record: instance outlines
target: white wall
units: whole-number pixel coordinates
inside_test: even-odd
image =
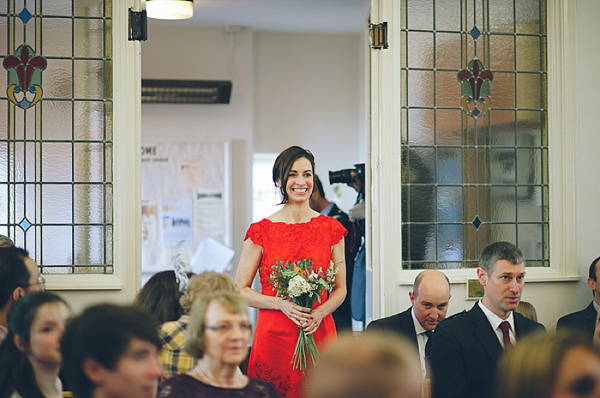
[[[234,250],[239,254],[245,232],[251,217],[251,164],[253,149],[254,90],[254,58],[253,33],[249,29],[235,34],[227,33],[223,27],[210,28],[149,25],[149,40],[142,45],[142,77],[160,79],[232,80],[231,104],[208,105],[202,104],[142,104],[142,140],[192,142],[226,142],[231,140],[232,168],[233,172],[232,191],[233,199],[232,208]],[[233,264],[237,264],[237,254]]]
[[[600,185],[597,180],[600,161],[596,151],[600,146],[600,131],[597,120],[597,102],[600,89],[600,80],[592,78],[594,72],[600,62],[600,26],[597,22],[597,17],[600,13],[600,3],[596,0],[583,0],[577,2],[577,97],[579,146],[577,155],[580,169],[575,177],[577,189],[574,193],[577,203],[578,267],[582,279],[578,282],[526,283],[523,295],[524,300],[532,302],[537,309],[539,320],[550,330],[554,329],[558,318],[563,315],[583,308],[591,301],[592,295],[586,283],[589,265],[593,259],[600,255],[599,243],[600,231],[600,213],[598,203],[600,196]],[[470,308],[475,302],[465,300],[465,284],[452,285],[452,296],[448,314]],[[392,313],[405,309],[410,305],[408,297],[410,286],[401,286],[395,293],[398,301]]]
[[[267,152],[277,153],[291,145],[301,145],[311,150],[316,155],[317,171],[326,177],[326,171],[348,168],[365,159],[365,154],[358,151],[364,141],[364,117],[361,113],[362,77],[359,71],[363,61],[358,55],[362,40],[359,35],[347,35],[263,33],[246,30],[236,34],[231,47],[231,35],[222,27],[209,28],[149,25],[149,39],[142,47],[142,78],[233,80],[231,104],[226,105],[142,104],[142,140],[165,141],[218,142],[233,140],[233,248],[237,251],[233,263],[237,265],[245,232],[251,220],[251,171],[252,153]],[[350,187],[340,186],[340,201],[325,183],[329,199],[339,202],[347,209],[354,204],[356,194]]]
[[[361,102],[363,78],[361,72],[362,60],[359,53],[362,42],[360,35],[337,35],[257,32],[255,38],[255,119],[254,150],[258,153],[278,153],[292,145],[298,145],[308,149],[315,155],[316,171],[323,182],[327,198],[337,203],[344,211],[353,206],[357,195],[355,191],[343,184],[335,184],[341,198],[334,194],[328,182],[328,171],[352,168],[355,163],[364,162],[364,106]]]

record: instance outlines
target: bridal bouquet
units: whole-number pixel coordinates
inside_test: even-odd
[[[307,308],[312,308],[313,304],[316,300],[321,301],[320,295],[326,291],[331,292],[334,286],[335,277],[337,270],[332,261],[325,273],[321,268],[316,273],[313,268],[312,260],[308,259],[304,259],[294,263],[286,262],[284,265],[281,261],[272,266],[272,272],[269,279],[273,286],[277,296]],[[301,327],[292,360],[293,369],[299,369],[304,373],[308,363],[307,358],[314,367],[319,359],[319,353],[312,335],[307,336]]]

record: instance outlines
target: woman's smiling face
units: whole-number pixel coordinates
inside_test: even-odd
[[[312,164],[307,158],[301,157],[294,162],[288,175],[287,174],[286,191],[290,203],[296,202],[300,202],[308,200],[312,194],[314,185]]]

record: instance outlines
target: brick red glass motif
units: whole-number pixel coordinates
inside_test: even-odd
[[[41,85],[41,72],[47,67],[47,63],[46,59],[40,56],[36,56],[34,50],[25,43],[17,48],[15,55],[10,55],[5,58],[3,62],[3,66],[8,72],[8,80],[7,95],[11,102],[22,109],[26,109],[36,104],[42,97],[43,91]]]

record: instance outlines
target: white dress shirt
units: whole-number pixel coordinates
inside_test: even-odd
[[[503,333],[499,325],[504,321],[508,321],[510,326],[509,334],[511,343],[514,345],[516,342],[515,328],[514,321],[514,316],[512,310],[506,319],[501,318],[495,314],[482,303],[482,300],[479,300],[478,304],[486,316],[492,328],[496,334],[501,345],[504,349],[504,344]]]
[[[411,312],[413,321],[415,329],[417,340],[421,367],[422,373],[422,378],[426,378],[426,373],[425,348],[428,338],[425,333],[426,329],[422,327],[422,326],[417,319],[414,310],[414,306]]]

